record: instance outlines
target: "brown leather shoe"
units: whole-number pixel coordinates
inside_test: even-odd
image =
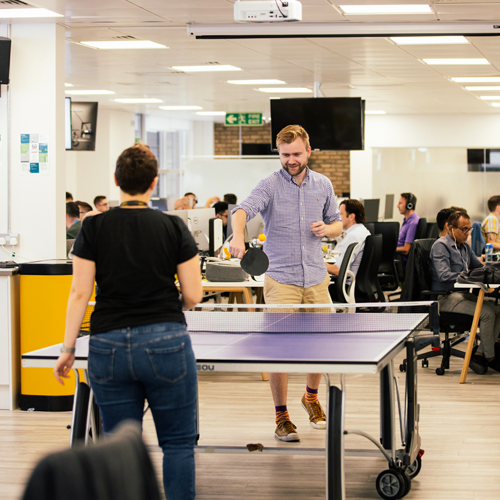
[[[305,409],[309,416],[310,424],[313,428],[318,429],[326,429],[326,416],[319,402],[306,402],[305,395],[304,393],[301,401],[302,407]]]
[[[275,432],[275,438],[284,441],[300,441],[299,434],[295,431],[296,427],[289,419],[283,419],[278,422]]]

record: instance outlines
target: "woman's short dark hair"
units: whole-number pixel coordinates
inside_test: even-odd
[[[464,211],[455,211],[449,216],[448,220],[448,224],[453,226],[458,227],[458,222],[460,217],[470,220],[470,218],[468,214]]]
[[[123,151],[117,160],[115,174],[118,185],[123,192],[132,195],[142,194],[147,191],[158,174],[158,168],[157,161],[147,144],[138,143],[133,146]]]
[[[366,219],[365,214],[364,206],[360,201],[353,199],[344,200],[340,203],[341,207],[344,204],[347,215],[354,214],[356,223],[360,224],[364,223]]]

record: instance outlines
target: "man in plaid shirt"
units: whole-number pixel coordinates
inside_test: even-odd
[[[276,140],[282,168],[261,181],[241,204],[233,210],[231,221],[234,235],[229,250],[234,256],[241,259],[245,252],[244,229],[246,222],[260,212],[265,223],[266,239],[264,250],[271,261],[264,282],[264,296],[267,304],[319,304],[332,303],[328,292],[329,278],[323,259],[321,244],[322,237],[334,238],[342,233],[342,222],[331,182],[328,178],[308,168],[307,162],[311,152],[308,133],[299,125],[291,125],[284,128],[278,135]],[[288,374],[275,374],[270,374],[270,383],[276,410],[276,423],[275,438],[284,441],[299,441],[299,436],[287,410],[287,396]],[[318,429],[326,429],[326,418],[317,396],[322,374],[308,374],[306,390],[301,403],[307,412],[311,426]]]
[[[481,232],[482,232],[486,243],[491,243],[495,252],[500,251],[500,238],[499,233],[500,223],[499,219],[500,215],[500,196],[495,195],[488,199],[488,208],[490,213],[484,220],[481,225]]]

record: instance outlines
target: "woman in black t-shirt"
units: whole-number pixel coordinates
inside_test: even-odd
[[[121,195],[121,207],[86,219],[73,248],[73,280],[68,303],[64,344],[54,370],[55,376],[61,384],[73,366],[76,340],[95,281],[98,286],[95,309],[91,319],[88,365],[91,386],[101,413],[105,433],[111,432],[121,420],[132,419],[142,422],[145,399],[151,408],[160,445],[164,451],[163,470],[165,495],[170,500],[189,500],[195,498],[194,449],[196,434],[196,365],[182,310],[191,308],[201,300],[202,293],[200,269],[196,244],[181,219],[148,208],[149,200],[158,180],[156,159],[147,146],[138,144],[123,152],[117,160],[115,179]],[[174,283],[177,273],[182,290],[182,299]]]

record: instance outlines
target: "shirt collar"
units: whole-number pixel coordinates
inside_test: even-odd
[[[289,182],[293,182],[296,183],[292,176],[282,167],[281,166],[280,172],[283,177]],[[306,175],[303,182],[301,183],[304,184],[307,180],[308,182],[310,175],[309,177],[310,170],[308,166],[306,166]]]
[[[458,248],[461,248],[463,244],[460,244],[456,243],[454,239],[447,233],[445,236],[445,238],[448,244],[454,247],[456,244]]]
[[[81,222],[79,221],[81,220],[77,219],[71,224],[73,225],[78,222]]]
[[[358,227],[362,225],[363,224],[359,224],[357,223],[355,224],[346,230],[345,231],[346,235],[347,234],[358,228]]]
[[[413,212],[410,216],[406,218],[406,216],[404,220],[407,221],[416,217],[417,216],[416,212]]]

